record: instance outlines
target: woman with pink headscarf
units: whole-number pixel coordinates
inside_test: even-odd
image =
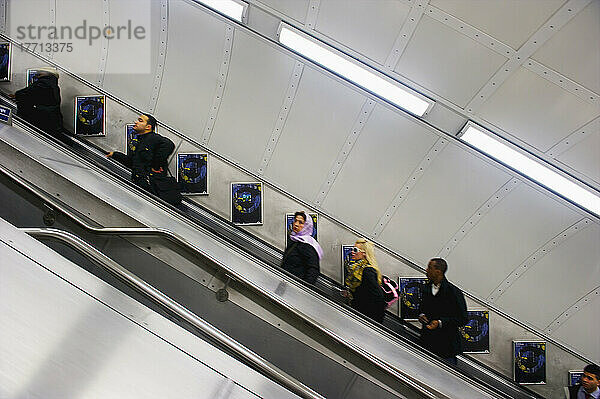
[[[319,262],[323,255],[323,251],[317,241],[312,237],[313,231],[313,224],[312,217],[308,216],[304,211],[299,211],[294,214],[294,220],[292,226],[292,231],[290,238],[292,242],[286,249],[283,256],[281,267],[296,276],[311,284],[315,283],[320,272]]]

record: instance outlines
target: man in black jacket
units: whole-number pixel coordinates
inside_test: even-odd
[[[151,180],[153,177],[166,176],[168,167],[168,158],[173,151],[175,147],[173,142],[167,138],[154,133],[157,122],[155,118],[148,114],[141,114],[138,118],[133,127],[134,132],[138,137],[138,144],[126,155],[120,152],[109,152],[106,157],[111,157],[132,170],[132,181],[139,186],[150,192],[154,192],[151,185]]]
[[[580,383],[576,385],[572,386],[567,389],[567,399],[598,399],[600,396],[600,367],[595,364],[589,364],[584,368]]]
[[[421,313],[418,320],[422,323],[421,336],[421,344],[426,348],[450,363],[456,365],[457,363],[456,355],[462,353],[462,343],[459,328],[465,325],[468,320],[466,304],[462,292],[444,277],[448,267],[445,260],[440,258],[434,258],[429,261],[426,271],[428,282],[425,287],[421,303]]]
[[[48,133],[55,135],[63,131],[63,118],[60,108],[61,98],[58,83],[58,72],[53,68],[41,68],[37,70],[37,78],[27,87],[15,92],[15,98],[17,105],[17,115]]]

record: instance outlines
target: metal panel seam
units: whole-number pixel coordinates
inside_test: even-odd
[[[226,23],[224,39],[225,37],[222,59],[218,74],[216,87],[213,100],[203,132],[201,142],[206,145],[209,141],[213,131],[222,100],[228,75],[235,31],[233,26]]]
[[[512,179],[503,185],[484,203],[475,211],[472,215],[448,241],[440,251],[438,251],[438,256],[443,258],[447,257],[463,238],[465,238],[468,234],[487,213],[504,198],[515,188],[519,185],[520,181],[517,179]]]
[[[158,57],[151,97],[150,97],[147,108],[150,113],[154,113],[156,109],[160,92],[167,54],[168,44],[168,0],[161,0],[161,12],[160,16],[161,20],[161,29],[159,35],[159,40],[160,42],[158,50]]]
[[[514,282],[527,272],[537,262],[551,251],[559,246],[578,232],[594,224],[589,218],[584,218],[561,232],[547,242],[533,253],[511,272],[507,276],[488,296],[486,299],[491,302],[496,302]]]
[[[381,234],[400,206],[425,172],[427,168],[442,151],[447,145],[449,141],[444,138],[439,138],[430,149],[412,173],[403,184],[390,204],[375,226],[372,234],[375,238]]]

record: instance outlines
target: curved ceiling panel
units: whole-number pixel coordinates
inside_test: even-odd
[[[141,109],[148,107],[148,102],[152,95],[155,82],[155,72],[160,52],[164,52],[167,42],[161,43],[161,2],[149,0],[131,0],[127,1],[111,0],[109,8],[109,18],[111,25],[125,26],[132,15],[139,15],[140,10],[146,10],[150,14],[148,18],[150,22],[150,40],[145,48],[136,41],[126,40],[114,40],[109,43],[105,72],[102,87],[120,97],[127,97],[132,104]],[[128,69],[124,69],[122,64],[127,62],[139,66],[139,70],[128,72]]]
[[[156,113],[158,118],[175,126],[191,137],[198,139],[202,135],[214,98],[226,43],[226,29],[230,26],[209,14],[198,6],[185,1],[170,2],[169,9],[169,27],[167,55]]]
[[[424,15],[412,38],[395,68],[394,71],[437,93],[444,98],[461,107],[465,106],[469,101],[507,59],[446,25]]]
[[[481,109],[480,114],[483,118],[523,141],[544,152],[576,129],[600,114],[599,108],[562,89],[549,81],[526,69],[520,68],[485,102]]]
[[[315,30],[327,36],[377,62],[383,64],[391,51],[404,21],[409,13],[410,6],[398,0],[378,0],[376,8],[371,1],[356,1],[352,3],[352,7],[348,7],[348,0],[327,0],[320,2],[317,21],[315,26]]]
[[[265,148],[275,126],[286,96],[294,68],[295,60],[274,47],[237,29],[235,36],[227,81],[215,126],[209,142],[210,147],[222,154],[227,156],[254,171],[258,169]]]
[[[582,173],[600,185],[600,164],[598,160],[600,152],[600,130],[588,133],[586,138],[573,146],[555,158],[557,159],[566,165]]]
[[[285,125],[265,174],[269,178],[287,188],[309,202],[313,201],[322,183],[330,169],[338,152],[352,128],[366,97],[336,80],[307,66],[302,75],[294,103],[290,111]]]
[[[600,95],[600,57],[598,53],[598,41],[600,37],[600,1],[593,1],[567,24],[563,29],[558,32],[535,53],[532,58],[561,73],[569,78],[595,92]],[[597,51],[589,51],[594,48]]]
[[[518,49],[566,0],[526,0],[481,1],[463,0],[432,0],[430,4],[452,15],[509,45],[514,49]]]
[[[446,242],[478,208],[483,203],[499,188],[511,178],[507,173],[451,143],[436,157],[412,190],[409,191],[405,200],[390,220],[380,236],[382,241],[396,250],[407,255],[423,264],[429,259],[435,256]]]
[[[31,36],[26,28],[30,25],[34,27],[48,27],[53,25],[54,13],[46,12],[48,10],[54,10],[55,0],[20,0],[18,1],[11,1],[7,8],[7,32],[12,38],[16,38],[20,41],[25,43],[33,41],[37,36],[37,30],[34,30]],[[31,12],[37,9],[45,11],[43,12]]]
[[[451,278],[461,282],[462,286],[482,297],[486,297],[519,265],[540,247],[581,218],[578,213],[569,209],[562,204],[526,184],[521,183],[483,217],[480,221],[457,245],[448,257],[449,263],[455,265],[449,273]]]
[[[58,51],[54,53],[54,60],[67,69],[92,81],[96,82],[98,78],[100,66],[100,62],[106,40],[77,40],[61,40],[58,42],[65,42],[72,41],[73,52],[63,51]],[[84,25],[84,20],[87,27],[93,26],[97,28],[103,27],[106,21],[103,19],[104,13],[103,3],[94,1],[92,2],[76,0],[56,0],[56,27],[69,27],[73,28],[75,37],[77,28]],[[90,37],[92,34],[86,31]]]
[[[592,290],[597,288],[600,280],[600,245],[600,227],[596,222],[565,241],[535,264],[531,268],[512,284],[510,288],[495,302],[504,309],[508,309],[519,318],[527,320],[540,329],[544,329],[567,308]],[[543,278],[543,284],[540,283]]]
[[[373,231],[375,225],[396,194],[434,143],[440,138],[429,129],[418,124],[401,114],[381,105],[377,105],[365,125],[326,198],[323,207],[328,211],[344,220],[352,221],[353,225],[369,233]]]
[[[306,18],[309,4],[309,0],[252,0],[255,2],[260,4],[261,3],[303,24],[305,23]]]
[[[597,364],[600,363],[600,334],[597,333],[600,331],[600,318],[595,316],[600,308],[600,295],[598,295],[578,311],[572,315],[558,328],[554,332],[552,336],[564,342],[568,342],[574,348],[587,356]]]

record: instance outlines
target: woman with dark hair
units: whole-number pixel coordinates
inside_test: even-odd
[[[380,323],[383,322],[386,305],[383,289],[381,288],[382,278],[375,256],[373,243],[362,238],[357,240],[354,247],[352,248],[351,261],[346,262],[346,275],[345,284],[349,290],[346,294],[351,300],[350,305],[361,313]]]
[[[308,216],[306,212],[300,211],[295,213],[290,238],[292,242],[286,249],[283,256],[281,267],[296,276],[311,284],[315,283],[319,274],[320,270],[319,262],[323,255],[323,251],[317,241],[312,237],[313,231],[313,224],[312,217]]]

